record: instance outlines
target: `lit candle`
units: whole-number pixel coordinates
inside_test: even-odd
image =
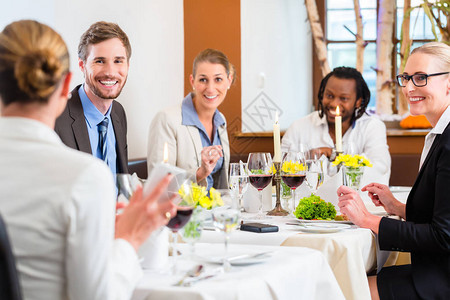
[[[274,148],[274,153],[273,162],[280,162],[281,164],[281,155],[280,136],[280,126],[278,123],[278,111],[276,111],[275,116],[275,122],[273,125]]]
[[[168,163],[168,146],[167,142],[165,142],[163,152],[163,163]]]
[[[342,116],[340,116],[339,106],[336,107],[335,127],[335,131],[336,147],[336,152],[342,152]]]

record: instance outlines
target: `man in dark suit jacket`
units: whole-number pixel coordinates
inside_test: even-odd
[[[106,162],[113,173],[128,173],[127,165],[128,161],[127,148],[127,124],[126,115],[122,105],[115,100],[120,94],[126,82],[131,54],[131,47],[127,36],[117,24],[105,22],[96,22],[81,37],[78,49],[79,66],[85,77],[85,83],[76,87],[73,91],[64,112],[56,121],[55,130],[65,144],[70,147],[85,152],[90,153]],[[106,135],[101,133],[100,126],[107,127]]]
[[[78,90],[84,86],[80,85],[71,91],[72,97],[68,102],[66,108],[56,122],[55,130],[65,144],[70,147],[84,152],[92,154],[92,150],[83,109],[78,91]],[[118,102],[114,100],[111,111],[111,118],[114,130],[116,141],[116,145],[115,149],[117,154],[117,173],[128,173],[128,169],[127,165],[128,161],[127,148],[127,124],[126,115],[123,106]]]

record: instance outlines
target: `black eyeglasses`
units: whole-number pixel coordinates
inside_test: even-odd
[[[442,73],[424,74],[416,74],[412,75],[400,74],[396,76],[399,86],[404,87],[406,86],[408,81],[411,79],[413,83],[416,87],[422,87],[427,85],[427,78],[432,76],[436,76],[440,75],[449,74],[450,72],[440,72]]]

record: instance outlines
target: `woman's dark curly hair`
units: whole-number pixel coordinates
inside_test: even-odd
[[[335,67],[333,71],[328,74],[322,79],[318,93],[318,106],[319,116],[322,118],[324,114],[324,110],[323,101],[324,91],[329,78],[332,76],[342,79],[354,79],[356,83],[356,99],[361,99],[361,104],[359,108],[355,109],[351,122],[355,121],[362,116],[365,112],[370,100],[370,91],[364,79],[359,71],[354,68],[348,67]]]

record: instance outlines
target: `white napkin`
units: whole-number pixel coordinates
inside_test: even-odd
[[[142,244],[138,250],[138,254],[142,259],[141,265],[144,269],[157,270],[161,270],[167,267],[168,262],[169,248],[168,230],[165,226],[152,233],[146,241]]]
[[[338,187],[342,185],[342,168],[339,172],[332,176],[325,175],[324,183],[322,185],[318,190],[316,194],[326,201],[329,202],[333,203],[333,204],[338,212],[339,212],[338,201],[337,191]]]
[[[243,207],[246,212],[258,212],[260,203],[258,190],[249,184],[247,191],[243,195]],[[263,211],[268,211],[272,209],[272,185],[270,184],[262,191],[263,197]]]

